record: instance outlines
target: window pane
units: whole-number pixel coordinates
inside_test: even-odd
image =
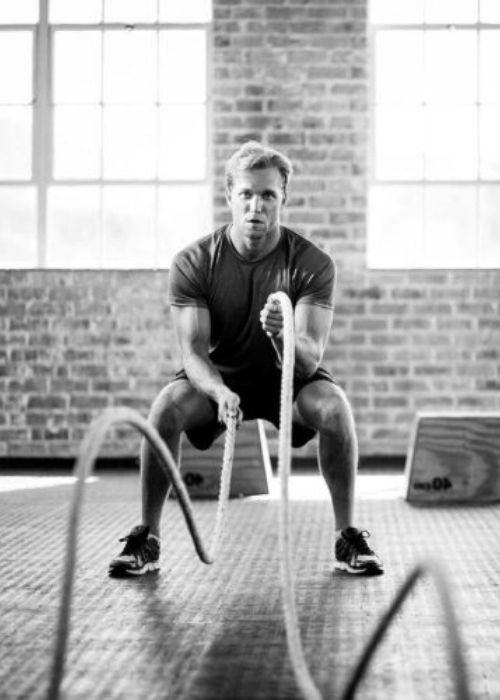
[[[424,111],[425,135],[425,176],[430,179],[446,179],[450,180],[465,179],[475,179],[477,175],[477,113],[475,107],[426,107]]]
[[[103,191],[103,226],[104,248],[104,266],[111,268],[150,268],[155,266],[155,187],[105,187]]]
[[[0,179],[31,179],[32,125],[32,107],[0,107]]]
[[[500,103],[500,82],[498,78],[498,67],[500,64],[500,30],[489,30],[480,32],[480,102],[496,102]]]
[[[104,177],[120,179],[147,179],[156,177],[156,163],[157,159],[156,136],[157,112],[156,108],[136,107],[104,107],[104,114],[103,155],[104,159]]]
[[[104,0],[104,18],[106,22],[124,22],[128,23],[141,22],[152,22],[156,21],[157,11],[157,0]]]
[[[496,0],[481,0],[480,5],[480,22],[487,23],[500,24],[500,3]]]
[[[54,178],[98,178],[100,174],[101,140],[101,111],[99,107],[66,106],[54,108]]]
[[[98,187],[49,187],[48,200],[47,254],[47,268],[93,268],[100,267],[99,205],[100,194]]]
[[[160,101],[169,103],[180,102],[188,103],[205,101],[206,97],[206,32],[199,30],[160,31]],[[178,70],[181,65],[183,70]]]
[[[426,31],[425,46],[425,63],[426,101],[433,103],[474,103],[477,98],[477,87],[476,32],[471,30],[452,31],[448,30]]]
[[[423,179],[423,145],[422,122],[422,109],[411,109],[391,106],[376,108],[375,125],[375,177],[383,179]]]
[[[164,186],[159,188],[159,214],[158,267],[169,267],[173,257],[177,252],[197,238],[207,234],[211,231],[212,221],[209,186],[204,186],[192,185],[188,186]]]
[[[500,179],[500,105],[484,107],[480,107],[480,146],[481,150],[480,157],[480,177],[487,179]]]
[[[2,31],[0,35],[0,103],[7,104],[25,104],[31,102],[32,98],[32,33],[21,31]]]
[[[477,263],[476,254],[476,188],[460,186],[435,186],[425,188],[425,233],[427,253],[426,258],[426,267],[462,268],[475,267]]]
[[[100,100],[101,90],[101,34],[97,31],[87,31],[83,32],[71,31],[57,31],[55,35],[54,86],[54,103],[96,103]]]
[[[4,269],[9,268],[37,267],[36,211],[36,192],[34,187],[0,187],[0,267]]]
[[[159,11],[160,21],[165,22],[209,22],[211,18],[212,3],[211,0],[192,0],[181,2],[175,2],[172,0],[159,0]]]
[[[424,15],[424,6],[425,0],[404,0],[404,3],[400,0],[370,0],[369,4],[370,12],[370,21],[374,23],[387,23],[391,24],[404,23],[422,23]]]
[[[372,186],[369,197],[368,240],[368,264],[372,267],[388,268],[399,267],[413,268],[422,266],[424,258],[423,235],[423,188],[419,186],[392,186]]]
[[[203,179],[206,174],[206,108],[192,105],[187,107],[173,106],[160,108],[160,178],[175,180],[190,180]]]
[[[499,233],[500,209],[500,185],[489,185],[480,187],[479,193],[480,197],[479,202],[479,265],[482,267],[500,267],[500,237]]]
[[[105,33],[104,60],[104,103],[154,103],[157,95],[156,77],[157,73],[156,48],[156,31],[109,31]]]
[[[430,0],[425,3],[425,20],[429,23],[442,23],[446,24],[461,23],[475,23],[478,19],[477,11],[478,7],[478,0]]]
[[[50,0],[49,11],[49,21],[53,23],[97,23],[101,21],[102,15],[102,0],[85,0],[83,3],[82,0]]]
[[[377,33],[375,62],[376,70],[375,98],[377,102],[413,103],[423,101],[423,41],[424,33],[420,31],[395,31],[381,31]]]
[[[21,24],[38,23],[38,8],[39,0],[17,0],[14,2],[5,0],[0,3],[0,24]]]

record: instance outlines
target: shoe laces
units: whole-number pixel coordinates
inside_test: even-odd
[[[129,534],[124,537],[119,539],[120,542],[124,542],[126,543],[122,552],[121,555],[134,555],[147,545],[148,528],[141,526],[136,526]]]
[[[355,547],[359,554],[364,555],[370,555],[374,553],[368,545],[367,540],[370,536],[370,532],[366,530],[361,531],[354,528],[348,528],[345,534],[347,541]]]

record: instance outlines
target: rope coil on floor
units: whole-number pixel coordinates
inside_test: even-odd
[[[197,527],[190,498],[172,454],[156,430],[137,411],[127,408],[113,408],[105,411],[94,421],[86,438],[83,442],[75,468],[76,482],[73,490],[66,544],[66,554],[55,646],[47,700],[58,700],[63,675],[69,629],[79,518],[86,479],[90,476],[101,445],[108,430],[115,424],[126,423],[137,429],[150,444],[175,491],[196,551],[202,562],[209,564],[213,562],[221,536],[229,491],[235,439],[235,422],[231,421],[227,428],[216,521],[209,549],[206,548]],[[281,291],[272,296],[281,305],[284,324],[283,365],[281,392],[278,470],[280,478],[280,507],[279,526],[281,553],[280,560],[283,604],[288,648],[297,683],[305,700],[321,700],[321,695],[310,674],[302,645],[295,600],[288,490],[291,460],[292,402],[295,348],[292,305],[288,297]],[[368,666],[369,662],[395,615],[419,579],[429,573],[436,585],[443,610],[457,699],[470,700],[466,670],[457,621],[445,577],[440,566],[432,561],[417,565],[405,581],[386,614],[382,617],[374,633],[365,648],[342,695],[343,700],[351,700]]]

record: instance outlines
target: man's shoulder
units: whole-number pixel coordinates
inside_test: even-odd
[[[334,262],[330,255],[323,250],[315,243],[300,233],[286,227],[282,227],[284,235],[293,256],[300,260],[308,261],[310,260],[317,264],[324,266],[334,266]]]
[[[222,226],[211,233],[197,239],[178,251],[174,257],[174,262],[178,263],[183,260],[196,261],[202,262],[202,260],[211,257],[221,244],[223,240],[226,226]]]
[[[210,234],[200,238],[187,245],[174,256],[169,270],[169,291],[168,298],[171,305],[176,306],[205,306],[209,287],[213,272],[213,262],[217,257],[217,251],[223,245],[225,226]]]

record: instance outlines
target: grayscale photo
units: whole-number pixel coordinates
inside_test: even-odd
[[[500,0],[0,0],[0,700],[498,700],[500,695],[500,216]]]

